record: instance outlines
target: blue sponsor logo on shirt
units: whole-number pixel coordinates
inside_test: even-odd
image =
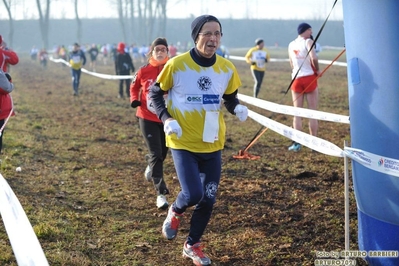
[[[220,104],[220,100],[219,95],[218,95],[207,94],[203,95],[203,104]]]
[[[203,95],[197,94],[195,95],[186,95],[186,99],[185,102],[191,104],[197,104],[202,103]]]

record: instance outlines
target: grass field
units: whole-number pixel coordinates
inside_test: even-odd
[[[16,87],[12,93],[16,112],[7,125],[4,137],[4,151],[1,157],[1,171],[20,201],[37,235],[50,265],[80,266],[131,265],[192,265],[191,261],[181,258],[182,246],[189,227],[190,210],[185,216],[176,241],[163,240],[160,231],[167,211],[158,211],[155,206],[155,192],[151,184],[143,180],[146,150],[135,115],[127,99],[117,99],[117,82],[82,74],[81,95],[73,98],[70,73],[68,67],[50,62],[47,69],[42,69],[37,62],[22,58],[20,63],[12,68],[11,74]],[[269,130],[247,151],[261,157],[256,160],[241,160],[232,158],[250,142],[261,126],[250,119],[243,123],[226,112],[227,140],[223,154],[222,179],[214,212],[203,239],[207,253],[212,259],[212,265],[313,265],[316,251],[344,250],[344,159],[313,152],[306,147],[297,153],[287,152],[290,140]],[[348,116],[348,103],[346,67],[333,66],[319,79],[320,97],[320,110]],[[287,62],[269,63],[259,98],[278,103],[292,105],[291,94],[284,95],[290,81],[290,68]],[[320,121],[319,136],[343,148],[344,141],[350,141],[350,125]],[[4,227],[0,227],[0,265],[17,265]],[[179,191],[172,160],[169,154],[165,163],[165,178],[171,193],[168,199],[171,203]],[[247,63],[234,61],[243,83],[240,93],[252,96],[253,81]],[[351,186],[350,195],[350,238],[352,250],[357,250],[357,231],[356,204]],[[258,112],[288,126],[292,124],[292,117],[249,106],[251,110]],[[110,64],[97,66],[97,73],[113,74],[114,68]],[[319,53],[322,59],[333,59],[340,51],[331,50]],[[272,57],[283,58],[286,50],[271,50]],[[15,172],[16,167],[22,167],[22,172]]]

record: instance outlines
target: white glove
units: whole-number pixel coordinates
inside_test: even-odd
[[[240,104],[239,104],[235,107],[234,112],[236,116],[237,116],[240,121],[245,121],[247,119],[248,113],[248,109],[247,107]]]
[[[177,121],[178,120],[172,119],[170,120],[166,120],[164,126],[164,131],[167,135],[176,134],[178,139],[179,138],[182,136],[182,130],[180,126]]]

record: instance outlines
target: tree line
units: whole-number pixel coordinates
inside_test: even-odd
[[[167,16],[166,13],[167,0],[115,0],[116,2],[119,25],[122,32],[123,41],[127,43],[134,39],[147,40],[149,43],[156,27],[160,36],[164,36],[165,34]],[[40,0],[36,0],[36,4],[38,15],[38,20],[41,37],[41,47],[46,49],[49,48],[49,30],[51,22],[50,17],[51,3],[57,0],[46,0],[42,3]],[[3,3],[7,11],[9,26],[9,31],[7,41],[10,46],[13,47],[13,42],[15,30],[14,25],[14,15],[11,7],[15,4],[14,0],[3,0]],[[74,19],[76,22],[76,39],[80,44],[82,41],[82,20],[79,15],[78,4],[80,0],[74,0],[70,3],[73,5],[74,15]],[[144,27],[137,25],[145,25]]]

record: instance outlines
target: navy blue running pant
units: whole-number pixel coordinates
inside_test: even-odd
[[[75,70],[77,69],[71,69],[72,79],[73,90],[76,95],[78,92],[80,82],[81,70],[82,69]]]
[[[180,214],[186,211],[187,207],[195,206],[194,211],[191,218],[189,235],[186,242],[191,245],[199,242],[210,219],[212,212],[214,203],[216,202],[216,195],[220,180],[221,174],[221,150],[209,153],[195,153],[185,150],[170,149],[172,154],[175,167],[181,188],[176,200],[172,206],[175,212]]]

